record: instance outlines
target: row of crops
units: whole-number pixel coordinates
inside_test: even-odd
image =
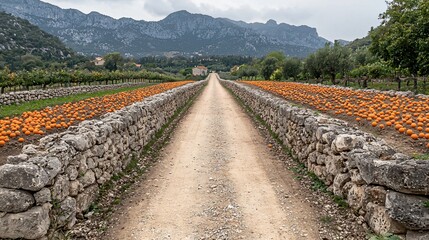
[[[119,81],[132,80],[139,80],[141,79],[152,80],[173,81],[178,79],[169,75],[146,71],[141,71],[137,72],[133,71],[98,72],[84,71],[69,71],[61,70],[57,71],[39,70],[16,72],[11,72],[7,70],[0,70],[0,93],[4,93],[6,88],[11,88],[24,87],[24,89],[28,89],[33,86],[41,86],[43,89],[50,85],[58,84],[67,86],[74,85],[97,83],[114,83]]]
[[[36,111],[24,112],[21,116],[13,117],[7,117],[0,120],[0,148],[12,142],[24,142],[29,138],[36,138],[52,131],[61,129],[65,129],[70,126],[85,120],[91,119],[109,112],[113,112],[123,108],[136,102],[142,101],[145,98],[189,83],[192,81],[182,81],[178,82],[171,82],[163,83],[131,91],[118,93],[97,98],[91,98],[72,103],[68,103],[51,107]]]
[[[362,124],[367,124],[382,131],[389,130],[396,131],[398,135],[404,135],[416,141],[427,141],[429,138],[429,97],[409,97],[400,95],[392,96],[379,92],[373,92],[359,91],[342,88],[326,87],[322,86],[289,82],[255,81],[248,81],[247,83],[280,95],[288,100],[309,106],[321,112],[329,113],[340,116],[350,117],[352,121],[356,121]],[[429,143],[426,143],[426,147],[429,148]]]

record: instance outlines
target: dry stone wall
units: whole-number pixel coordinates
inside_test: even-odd
[[[78,86],[74,87],[68,87],[42,90],[42,89],[37,90],[23,91],[0,94],[0,105],[6,105],[19,104],[30,101],[46,99],[50,99],[54,98],[83,93],[91,93],[106,90],[116,89],[124,87],[129,87],[143,85],[146,83],[138,82],[140,83],[126,83],[107,85]]]
[[[67,131],[47,136],[41,140],[39,145],[25,145],[20,155],[8,157],[8,163],[0,167],[0,238],[14,238],[37,239],[45,237],[48,231],[52,232],[59,228],[67,229],[72,227],[76,221],[76,216],[86,211],[95,200],[98,194],[99,188],[115,174],[121,172],[127,165],[135,153],[139,153],[155,134],[174,114],[181,107],[202,88],[206,81],[194,82],[145,99],[143,102],[137,103],[118,111],[104,115],[100,120],[85,121],[74,127],[70,127]]]
[[[246,84],[221,80],[222,84],[229,89],[266,122],[291,151],[294,157],[324,181],[330,191],[346,200],[353,211],[363,219],[377,233],[392,233],[404,236],[409,240],[429,239],[429,175],[429,160],[416,160],[406,155],[397,152],[384,141],[350,126],[346,122],[328,117],[310,110],[297,107],[283,99]]]

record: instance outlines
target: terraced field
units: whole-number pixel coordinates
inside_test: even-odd
[[[280,95],[286,99],[324,113],[327,113],[335,117],[344,118],[348,121],[353,123],[357,123],[362,126],[370,126],[376,129],[380,135],[386,135],[391,134],[396,137],[405,141],[412,147],[418,148],[422,151],[426,151],[429,147],[429,98],[421,96],[409,96],[401,93],[389,94],[377,91],[364,91],[315,85],[287,82],[259,81],[246,81],[247,84],[253,85],[273,93]]]
[[[131,104],[141,101],[145,98],[186,84],[193,81],[182,81],[180,82],[169,82],[125,92],[118,93],[101,97],[90,98],[75,102],[71,102],[46,108],[39,110],[23,113],[19,116],[7,117],[0,119],[0,149],[2,149],[2,154],[0,154],[0,163],[9,155],[24,145],[25,143],[37,140],[47,134],[65,130],[69,127],[85,120],[92,119],[109,112],[113,112]]]

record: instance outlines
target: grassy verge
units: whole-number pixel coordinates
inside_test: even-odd
[[[8,117],[17,116],[23,113],[23,112],[39,110],[51,106],[58,105],[70,102],[74,102],[90,98],[97,97],[101,97],[114,94],[138,89],[153,85],[155,84],[147,84],[143,85],[130,87],[125,87],[116,89],[100,91],[92,93],[84,93],[66,96],[49,99],[38,100],[26,102],[18,105],[8,105],[0,106],[0,118]]]

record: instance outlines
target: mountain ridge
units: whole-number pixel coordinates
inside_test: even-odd
[[[273,20],[266,23],[248,23],[222,18],[214,18],[207,15],[190,13],[184,10],[172,13],[159,21],[135,20],[131,18],[122,18],[116,19],[94,11],[87,14],[75,9],[63,9],[54,5],[37,0],[1,0],[0,9],[27,20],[38,26],[45,31],[58,37],[68,46],[85,55],[102,55],[110,52],[117,51],[127,56],[139,57],[153,55],[162,55],[168,52],[178,52],[184,54],[262,56],[272,51],[282,51],[289,55],[302,57],[324,46],[327,40],[319,37],[315,28],[304,26],[295,26],[283,23],[278,24]]]

